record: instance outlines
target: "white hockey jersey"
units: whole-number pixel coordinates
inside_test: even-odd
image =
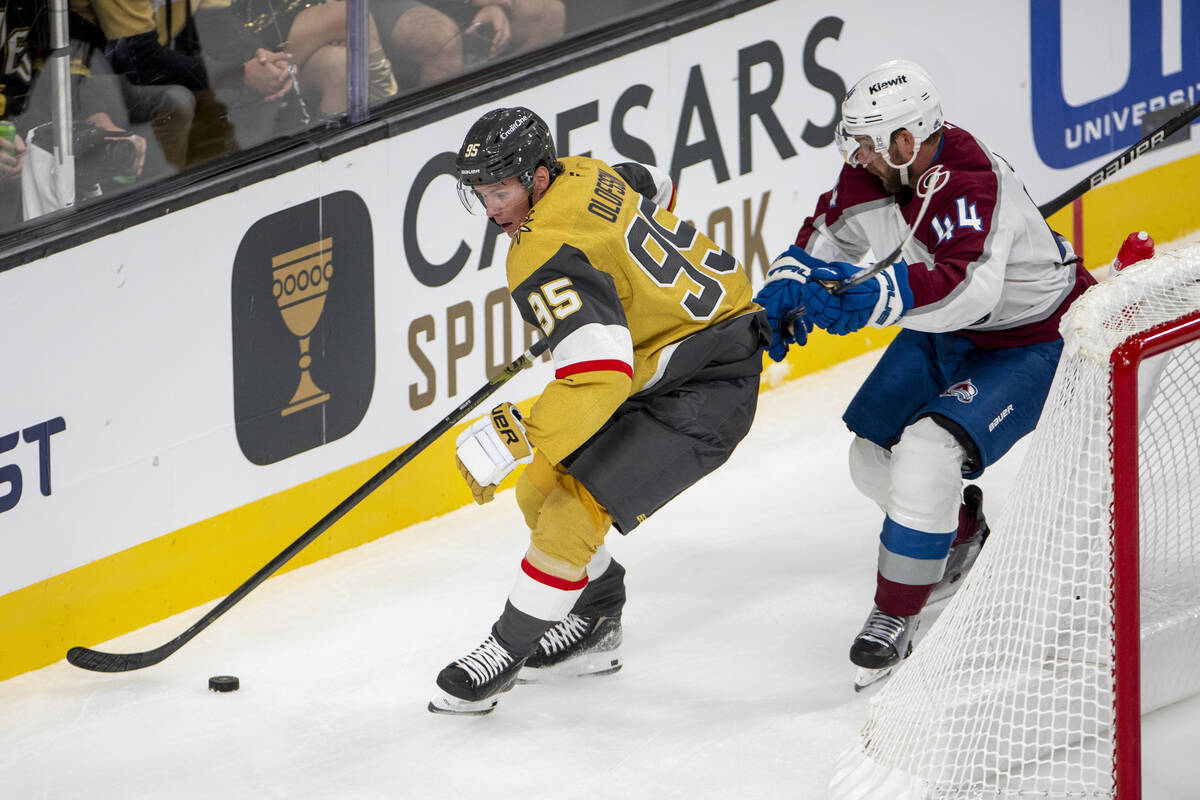
[[[923,218],[916,220],[923,201],[910,188],[892,196],[867,169],[844,166],[834,189],[820,196],[814,215],[805,220],[795,242],[821,260],[859,263],[870,253],[878,257],[891,251],[902,241],[915,220],[918,226],[901,256],[906,260],[914,304],[899,321],[899,326],[927,332],[956,332],[989,349],[1045,342],[1057,338],[1059,320],[1072,301],[1095,281],[1076,257],[1065,260],[1053,234],[1010,165],[965,130],[948,124],[931,169],[942,169],[947,179],[933,194]]]

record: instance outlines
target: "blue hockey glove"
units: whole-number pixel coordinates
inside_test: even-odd
[[[802,302],[802,288],[806,280],[809,269],[797,257],[797,252],[808,256],[800,247],[793,245],[773,262],[765,283],[753,300],[766,310],[769,324],[772,332],[772,340],[767,352],[776,363],[784,359],[790,344],[804,345],[812,328],[812,321],[805,312]]]
[[[908,281],[908,268],[906,262],[898,261],[866,281],[846,290],[840,295],[829,292],[817,281],[831,281],[840,283],[858,274],[862,268],[841,262],[831,262],[821,266],[811,268],[808,282],[803,287],[803,302],[816,325],[836,335],[843,335],[857,331],[867,325],[883,328],[895,323],[914,304]]]

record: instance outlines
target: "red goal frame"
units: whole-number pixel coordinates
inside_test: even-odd
[[[1114,787],[1117,800],[1141,800],[1140,596],[1139,541],[1138,368],[1144,360],[1200,338],[1200,309],[1171,321],[1131,336],[1114,350],[1110,358],[1110,424],[1113,494],[1111,522],[1113,641]]]

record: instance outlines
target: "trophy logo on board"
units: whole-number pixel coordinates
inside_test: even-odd
[[[284,321],[290,332],[299,339],[299,364],[300,374],[298,385],[288,405],[279,414],[284,417],[328,401],[331,395],[318,387],[311,376],[310,368],[313,360],[310,351],[310,336],[323,312],[333,273],[332,247],[334,238],[328,237],[299,248],[272,257],[273,282],[272,291]]]
[[[340,190],[273,212],[249,225],[238,246],[230,274],[233,412],[238,447],[249,462],[256,465],[273,464],[337,440],[354,431],[366,415],[374,391],[376,350],[374,268],[375,245],[369,210],[359,194]]]

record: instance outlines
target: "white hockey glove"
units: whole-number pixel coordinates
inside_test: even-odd
[[[675,185],[668,173],[652,165],[635,162],[620,162],[612,167],[618,175],[643,195],[660,207],[673,212],[676,200]],[[647,178],[651,185],[646,187]]]
[[[520,411],[511,403],[504,402],[492,409],[491,414],[472,423],[456,440],[456,463],[473,494],[476,503],[483,504],[492,500],[498,484],[520,464],[527,464],[533,460],[533,450],[521,421]]]
[[[668,174],[655,166],[642,164],[655,182],[656,192],[653,198],[655,204],[673,213],[676,201],[675,185]]]

